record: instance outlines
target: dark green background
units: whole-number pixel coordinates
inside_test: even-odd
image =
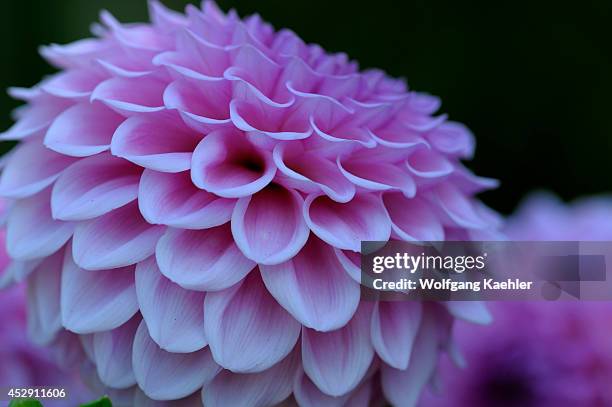
[[[574,2],[530,1],[497,2],[493,1],[466,2],[451,0],[370,1],[366,3],[333,1],[227,1],[218,3],[225,9],[235,6],[241,15],[258,12],[276,27],[289,27],[307,41],[319,43],[329,50],[346,52],[364,67],[380,67],[393,75],[406,77],[411,88],[442,96],[444,110],[453,119],[466,123],[475,133],[478,143],[476,158],[469,166],[480,174],[500,178],[502,187],[483,195],[484,201],[503,212],[508,213],[527,192],[540,188],[552,189],[566,199],[611,189],[612,159],[612,122],[610,118],[612,87],[612,0]],[[106,7],[123,22],[146,20],[145,1],[107,0],[65,0],[47,1],[5,0],[0,3],[0,37],[3,60],[0,69],[0,87],[32,85],[51,70],[36,53],[38,45],[54,42],[63,43],[87,36],[90,23],[97,20],[98,10]],[[9,110],[17,105],[3,93],[0,97],[0,128],[10,126]],[[181,10],[188,0],[166,0],[164,4]]]

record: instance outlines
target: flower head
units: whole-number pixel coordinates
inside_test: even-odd
[[[423,406],[522,406],[603,406],[612,404],[612,391],[609,384],[612,379],[612,349],[608,343],[612,332],[612,304],[608,302],[559,302],[501,302],[488,304],[495,321],[488,327],[474,327],[458,321],[452,335],[465,356],[465,368],[461,369],[446,360],[442,360],[440,372],[441,384],[440,395],[426,394],[422,401]],[[612,240],[612,198],[589,198],[567,206],[551,195],[540,194],[530,197],[509,220],[505,231],[510,239],[531,241],[536,240],[554,241],[561,240]]]
[[[345,54],[327,54],[318,45],[308,45],[289,30],[276,31],[256,15],[241,20],[233,10],[225,15],[210,2],[200,9],[188,5],[185,16],[167,10],[154,0],[151,4],[152,23],[122,25],[105,11],[94,31],[98,38],[42,48],[43,57],[62,70],[31,89],[13,89],[10,94],[29,102],[16,113],[17,123],[0,137],[21,140],[0,177],[0,193],[18,200],[8,219],[7,252],[28,276],[28,286],[40,293],[41,309],[58,319],[52,326],[40,318],[39,337],[50,342],[62,327],[77,335],[102,385],[120,390],[128,405],[145,400],[203,399],[204,405],[272,405],[292,396],[302,405],[366,403],[379,392],[396,405],[411,405],[431,375],[439,349],[447,346],[452,315],[479,320],[486,317],[484,310],[434,304],[360,302],[359,250],[361,240],[423,240],[466,239],[493,224],[490,214],[472,196],[495,183],[472,174],[459,161],[473,155],[473,137],[463,125],[448,121],[446,115],[433,116],[441,104],[436,97],[408,90],[404,81],[390,78],[378,70],[361,71]]]

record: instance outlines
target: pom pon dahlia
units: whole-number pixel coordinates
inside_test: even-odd
[[[452,349],[448,334],[454,315],[481,322],[489,316],[477,305],[360,302],[358,254],[361,240],[425,240],[468,239],[494,226],[492,214],[472,197],[495,183],[471,174],[459,161],[472,156],[475,142],[466,127],[434,114],[440,105],[438,98],[407,90],[405,83],[376,70],[362,71],[343,54],[327,54],[317,45],[307,45],[288,29],[276,32],[257,15],[241,20],[233,11],[225,15],[212,3],[187,8],[184,16],[151,1],[152,24],[121,24],[104,11],[93,30],[96,38],[42,48],[42,55],[61,71],[30,89],[11,89],[11,95],[28,103],[15,113],[17,121],[1,138],[21,141],[8,160],[0,179],[0,194],[16,200],[7,223],[7,246],[15,279],[26,277],[30,290],[38,294],[31,318],[39,342],[51,342],[64,329],[77,336],[85,353],[84,370],[115,396],[115,404],[137,405],[186,398],[185,404],[267,406],[288,400],[303,405],[367,405],[384,398],[396,405],[412,405],[432,375],[439,349]]]
[[[488,304],[495,321],[488,327],[478,327],[460,322],[454,325],[453,338],[464,353],[466,368],[462,371],[442,357],[439,372],[440,384],[440,395],[426,392],[421,402],[423,407],[483,407],[494,406],[517,407],[592,407],[612,405],[612,349],[609,344],[612,333],[612,303],[607,301],[556,301],[552,302],[500,302]],[[612,197],[591,197],[566,205],[552,195],[542,193],[530,196],[513,216],[509,218],[504,230],[509,239],[529,241],[612,241]]]

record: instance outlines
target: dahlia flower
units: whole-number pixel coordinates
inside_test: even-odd
[[[452,348],[448,334],[454,315],[480,322],[489,316],[479,305],[391,303],[360,300],[359,241],[467,239],[494,226],[496,218],[473,197],[475,193],[496,183],[469,173],[460,160],[472,157],[475,141],[465,126],[434,115],[441,103],[436,97],[408,90],[403,80],[389,78],[380,70],[361,71],[345,54],[329,54],[317,45],[308,45],[289,30],[276,31],[256,15],[241,19],[231,10],[226,16],[211,2],[199,9],[188,5],[185,16],[168,10],[155,1],[150,3],[152,24],[121,24],[105,11],[101,15],[102,24],[93,26],[95,38],[41,48],[41,54],[61,71],[30,89],[11,89],[11,95],[28,103],[15,113],[16,123],[0,137],[20,141],[0,177],[0,194],[18,200],[7,220],[7,250],[14,263],[13,273],[26,280],[37,301],[31,307],[34,330],[40,342],[51,342],[61,331],[78,338],[86,356],[84,367],[114,398],[115,404],[137,405],[186,398],[185,405],[268,406],[287,400],[303,405],[366,405],[383,398],[396,405],[412,405],[431,376],[439,350]]]
[[[457,345],[464,353],[465,368],[461,369],[442,357],[439,372],[440,383],[438,396],[427,392],[420,403],[424,406],[505,406],[509,407],[588,406],[612,406],[612,348],[609,343],[612,332],[612,302],[560,302],[501,302],[487,304],[495,321],[487,327],[475,327],[459,322],[455,325],[453,335]],[[567,206],[549,195],[538,195],[530,198],[509,221],[506,230],[509,238],[515,240],[599,240],[612,241],[612,198],[591,198]]]

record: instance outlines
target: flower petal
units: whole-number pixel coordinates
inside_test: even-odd
[[[236,86],[241,91],[234,91],[243,97],[239,99],[233,99],[230,104],[230,116],[234,126],[241,130],[267,136],[276,140],[298,140],[310,137],[313,131],[308,119],[308,111],[302,108],[300,103],[289,102],[282,105],[274,102],[249,86]]]
[[[341,396],[356,388],[368,370],[374,356],[374,351],[369,337],[371,313],[371,304],[362,303],[351,321],[345,327],[329,332],[318,332],[308,328],[303,328],[302,335],[302,358],[304,370],[313,383],[324,393],[331,396]]]
[[[454,170],[453,164],[442,155],[428,148],[420,148],[413,152],[406,161],[407,168],[416,176],[424,178],[434,178],[443,177],[451,174]]]
[[[484,303],[479,301],[446,301],[444,304],[452,315],[457,318],[463,319],[469,322],[485,325],[489,324],[493,321],[493,317]]]
[[[190,353],[172,353],[162,350],[150,337],[144,319],[138,328],[134,340],[132,362],[135,376],[139,386],[148,397],[157,400],[171,400],[183,398],[193,393],[215,377],[221,368],[214,361],[208,348]]]
[[[143,392],[138,388],[135,391],[133,403],[133,407],[190,407],[199,406],[201,403],[201,393],[197,391],[191,395],[187,397],[183,398],[179,400],[171,399],[173,400],[154,400],[150,398]]]
[[[291,180],[287,185],[307,193],[315,192],[320,189],[328,196],[332,199],[338,202],[346,202],[353,198],[355,191],[355,186],[345,177],[342,174],[335,163],[322,157],[319,157],[317,153],[310,153],[306,152],[296,144],[278,143],[274,149],[273,154],[274,161],[280,172]]]
[[[393,233],[398,236],[401,240],[410,241],[420,241],[427,242],[444,240],[444,230],[440,221],[436,215],[431,209],[431,205],[425,201],[419,198],[407,199],[404,195],[397,193],[392,192],[383,194],[383,202],[390,216]]]
[[[64,255],[64,251],[60,250],[54,254],[44,259],[40,265],[35,268],[28,278],[27,283],[28,327],[28,336],[32,341],[38,345],[47,345],[53,340],[62,327],[60,305],[60,290],[61,274]]]
[[[300,324],[291,317],[273,298],[267,291],[258,273],[252,273],[239,284],[223,291],[207,293],[205,301],[205,324],[206,336],[215,361],[225,368],[237,372],[247,373],[264,371],[286,357],[294,347],[300,333]]]
[[[61,283],[61,306],[62,322],[65,327],[73,332],[82,334],[105,331],[119,327],[130,319],[138,310],[138,305],[135,288],[133,267],[119,269],[92,271],[87,271],[80,268],[73,262],[71,248],[68,246],[64,260]]]
[[[216,291],[228,288],[242,280],[255,266],[255,262],[246,258],[235,245],[229,227],[222,226],[200,231],[194,231],[175,229],[168,229],[159,241],[156,250],[157,262],[162,273],[173,282],[189,290],[210,291]]]
[[[129,78],[115,77],[104,81],[97,85],[93,91],[90,98],[91,101],[98,100],[117,112],[125,116],[129,116],[137,113],[147,113],[159,111],[165,109],[163,105],[162,95],[166,84],[160,80],[146,76],[136,78]]]
[[[198,188],[193,185],[188,172],[184,172],[176,174],[158,172],[146,169],[140,181],[138,197],[139,208],[145,219],[151,224],[163,224],[179,228],[190,229],[204,229],[221,225],[229,221],[236,201],[232,199],[221,198]]]
[[[58,73],[43,81],[41,85],[41,89],[50,94],[58,97],[74,99],[81,99],[88,98],[93,90],[104,78],[98,71],[90,69],[73,69]]]
[[[320,331],[328,331],[340,328],[346,324],[354,314],[358,306],[360,297],[360,287],[345,271],[333,249],[317,238],[312,235],[308,242],[298,254],[290,260],[281,264],[270,266],[260,265],[261,274],[268,290],[280,304],[304,326]]]
[[[103,215],[136,199],[138,194],[138,183],[142,169],[128,162],[105,153],[80,160],[64,171],[53,187],[51,198],[51,207],[53,218],[63,220],[82,220],[94,218]]]
[[[51,210],[49,202],[51,193],[51,187],[42,192],[22,200],[17,201],[10,211],[7,221],[7,227],[6,246],[8,254],[14,259],[21,260],[29,260],[47,256],[55,252],[69,240],[73,233],[75,223],[54,220],[51,215]]]
[[[116,113],[101,103],[86,103],[78,104],[64,111],[53,121],[44,138],[44,144],[50,149],[65,155],[77,157],[83,157],[97,154],[110,148],[112,136],[116,129],[125,118]]]
[[[467,197],[464,193],[449,183],[445,183],[436,187],[434,194],[435,198],[435,202],[439,205],[443,212],[449,217],[453,224],[464,228],[479,229],[489,226],[478,214],[474,205]]]
[[[167,108],[172,109],[177,109],[184,122],[191,128],[199,132],[206,134],[223,127],[229,127],[231,123],[229,116],[229,103],[231,95],[231,89],[227,81],[195,81],[177,80],[168,85],[164,92],[164,102]],[[202,94],[207,94],[206,98],[201,97]]]
[[[137,383],[132,368],[132,347],[135,334],[142,318],[137,314],[124,324],[112,330],[98,332],[93,335],[93,353],[98,375],[101,381],[106,385],[113,388],[122,389],[130,387]]]
[[[136,290],[141,313],[146,322],[151,338],[165,351],[176,353],[184,353],[193,352],[202,348],[207,344],[204,334],[204,293],[184,289],[173,283],[164,277],[159,270],[154,257],[150,257],[136,265]]]
[[[321,392],[302,370],[297,375],[294,387],[294,396],[297,402],[300,407],[343,407],[349,398],[349,393],[342,396],[334,397]]]
[[[259,373],[243,374],[234,373],[228,370],[222,370],[202,392],[203,403],[208,407],[222,407],[226,406],[239,407],[265,407],[277,404],[286,399],[291,393],[295,375],[299,368],[299,352],[292,352],[289,356],[265,371]]]
[[[276,264],[286,261],[298,253],[307,241],[309,232],[301,213],[303,204],[302,198],[298,192],[273,184],[251,197],[242,198],[237,202],[232,216],[231,227],[235,242],[245,256],[261,264]]]
[[[407,368],[409,363],[413,344],[421,321],[422,313],[422,308],[420,302],[404,301],[380,301],[375,304],[372,317],[371,328],[372,343],[377,353],[384,362],[397,369],[403,370]]]
[[[324,196],[313,194],[306,198],[304,206],[304,216],[309,227],[317,236],[329,244],[337,248],[356,251],[360,251],[361,241],[385,241],[389,239],[391,231],[391,222],[379,197],[369,194],[359,194],[347,203],[337,203]]]
[[[414,197],[416,193],[416,184],[412,177],[406,172],[394,165],[390,164],[361,161],[354,161],[349,158],[342,161],[339,156],[337,160],[337,164],[344,176],[354,184],[367,190],[379,191],[390,190],[398,190],[408,197]]]
[[[474,135],[463,125],[459,123],[447,121],[434,129],[425,136],[434,148],[443,153],[456,155],[465,158],[470,158],[473,156],[475,145]]]
[[[0,140],[20,140],[37,135],[42,134],[56,117],[63,111],[73,103],[67,99],[62,99],[50,96],[44,97],[32,102],[25,107],[20,112],[19,120],[7,130],[0,133]]]
[[[134,264],[148,257],[154,253],[157,241],[164,232],[165,227],[149,225],[141,216],[136,201],[124,206],[97,218],[79,223],[75,229],[72,247],[75,261],[80,266],[89,270],[94,270],[120,267]]]
[[[76,161],[76,159],[62,155],[50,150],[37,141],[20,144],[9,157],[0,177],[0,195],[9,198],[22,198],[31,196],[41,191],[54,182],[59,177],[63,170]]]
[[[187,170],[191,167],[192,153],[202,136],[181,124],[179,119],[168,113],[163,114],[134,116],[125,121],[116,129],[111,142],[111,150],[113,155],[126,159],[146,168],[164,172],[179,172]]]
[[[276,167],[273,162],[271,154],[260,150],[250,143],[244,134],[231,131],[216,131],[207,135],[198,145],[193,155],[191,174],[194,184],[200,188],[223,197],[232,198],[248,196],[260,190],[270,183],[276,172]]]
[[[436,321],[433,315],[424,314],[413,346],[411,358],[408,368],[404,370],[399,370],[385,364],[382,365],[381,374],[382,385],[384,394],[389,402],[394,406],[407,407],[415,406],[420,397],[421,391],[430,379],[434,372],[438,357],[438,341],[436,329]]]

